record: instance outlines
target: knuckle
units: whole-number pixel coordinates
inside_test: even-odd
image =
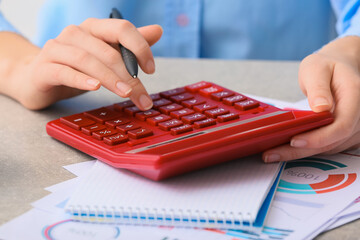
[[[96,21],[99,19],[95,18],[88,18],[84,21],[83,21],[81,25],[83,25],[87,26],[91,25]]]
[[[307,65],[307,64],[311,64],[319,57],[315,54],[311,54],[307,56],[301,61],[300,66],[301,67],[303,67]]]
[[[45,50],[49,49],[53,49],[57,44],[57,41],[54,39],[50,39],[44,44],[43,49]]]
[[[122,19],[119,25],[119,28],[118,29],[120,34],[124,31],[135,28],[135,27],[130,21]]]
[[[319,67],[326,67],[327,65],[327,60],[326,62],[327,57],[322,55],[323,54],[315,53],[314,53],[307,56],[301,61],[300,65],[300,69],[306,68],[310,66],[314,66],[315,65]]]
[[[137,78],[129,78],[129,80],[125,82],[128,84],[133,88],[138,87],[136,86],[142,85],[141,81]]]
[[[86,63],[89,59],[90,58],[90,54],[88,52],[79,50],[75,55],[76,55],[76,61],[75,61],[78,65],[82,65]]]
[[[79,26],[73,25],[74,24],[70,25],[64,28],[64,29],[60,35],[60,40],[63,37],[73,37],[77,35],[79,31],[81,31]]]

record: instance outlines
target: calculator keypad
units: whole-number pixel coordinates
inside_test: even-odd
[[[133,147],[148,142],[148,139],[155,139],[156,137],[175,136],[201,130],[245,118],[250,118],[267,108],[267,105],[248,98],[243,95],[231,91],[205,81],[182,87],[149,95],[153,101],[153,108],[146,111],[142,111],[129,100],[105,107],[61,118],[60,122],[76,130],[80,133],[102,142],[109,146],[122,146],[123,143],[128,147]]]

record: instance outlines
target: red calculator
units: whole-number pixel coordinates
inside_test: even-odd
[[[60,118],[47,123],[47,132],[51,136],[116,168],[124,168],[137,173],[153,180],[159,180],[260,152],[284,143],[288,142],[293,135],[331,123],[333,119],[331,112],[315,113],[311,111],[283,110],[246,96],[213,83],[202,81],[197,83],[174,89],[150,95],[153,100],[153,108],[143,112],[130,101],[125,101],[96,109]]]

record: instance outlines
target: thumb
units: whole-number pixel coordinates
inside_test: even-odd
[[[146,26],[138,28],[138,30],[143,36],[150,46],[151,46],[154,44],[161,38],[163,31],[162,27],[159,25],[150,25]]]
[[[333,98],[331,90],[331,82],[333,71],[334,65],[323,57],[315,54],[309,56],[303,60],[300,66],[299,73],[299,82],[300,86],[305,94],[308,98],[309,105],[314,112],[318,112],[329,111],[333,108]]]

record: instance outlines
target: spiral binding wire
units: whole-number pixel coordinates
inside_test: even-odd
[[[253,219],[251,214],[249,213],[220,212],[213,211],[210,215],[208,211],[200,212],[199,210],[195,210],[188,209],[185,211],[181,209],[166,209],[162,208],[159,212],[159,209],[155,208],[151,210],[147,208],[144,209],[128,207],[127,208],[121,207],[114,207],[108,208],[105,206],[100,207],[96,206],[86,206],[84,207],[71,205],[67,207],[67,211],[76,219],[84,221],[90,221],[95,220],[100,221],[125,223],[140,224],[145,224],[149,225],[154,224],[158,225],[179,226],[193,226],[200,227],[233,228],[233,229],[240,228],[253,228]],[[248,222],[249,226],[243,224]],[[153,219],[149,219],[151,215]],[[94,211],[94,216],[91,215]]]

